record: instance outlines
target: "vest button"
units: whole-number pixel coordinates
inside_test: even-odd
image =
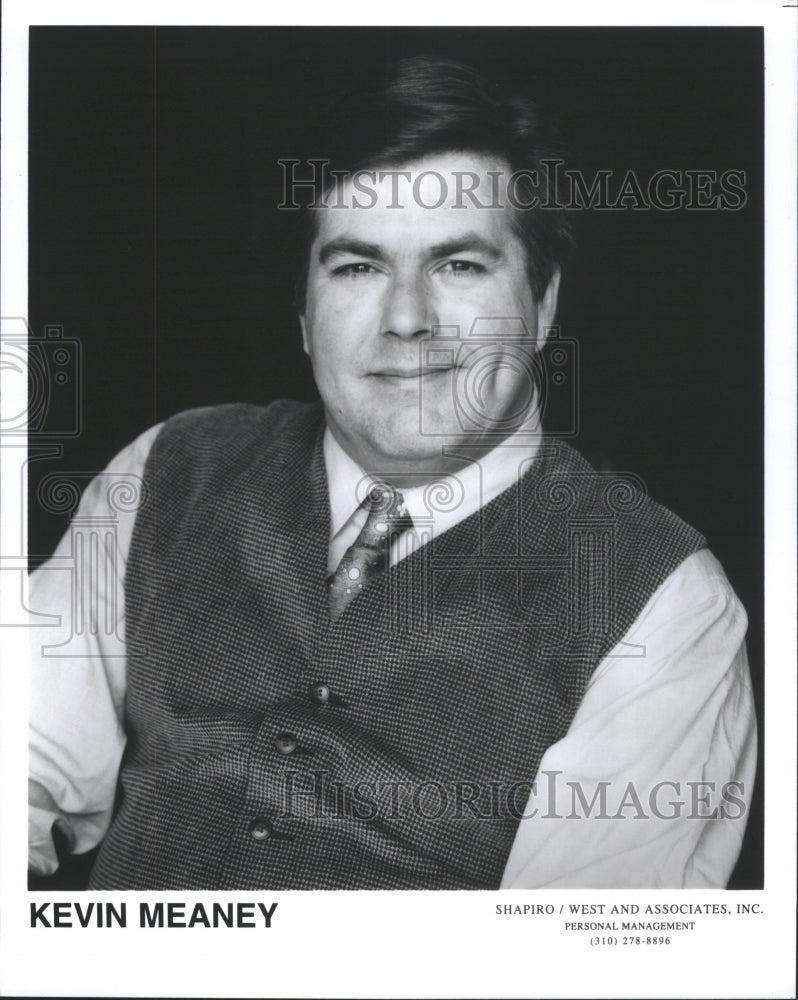
[[[268,839],[272,836],[273,832],[271,825],[264,817],[258,817],[249,824],[249,833],[253,840],[258,841],[263,841]]]
[[[275,739],[275,747],[280,754],[289,755],[295,752],[297,748],[297,739],[293,734],[287,733],[279,733]]]
[[[326,704],[330,699],[331,692],[329,685],[323,683],[319,683],[312,686],[310,690],[310,694],[313,700],[320,704]]]

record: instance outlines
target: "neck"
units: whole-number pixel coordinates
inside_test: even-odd
[[[382,455],[351,447],[336,431],[334,426],[328,425],[331,433],[341,448],[363,472],[373,479],[390,483],[400,489],[419,487],[456,474],[473,465],[498,448],[527,448],[542,435],[539,427],[534,431],[528,428],[515,429],[502,437],[492,436],[476,440],[461,440],[442,441],[438,451],[432,455],[414,456]]]

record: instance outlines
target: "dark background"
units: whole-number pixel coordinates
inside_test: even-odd
[[[576,166],[589,178],[599,169],[612,170],[617,184],[629,168],[645,179],[659,169],[745,170],[748,201],[742,211],[584,211],[575,213],[577,248],[561,290],[561,333],[580,342],[580,448],[596,463],[641,475],[650,494],[704,532],[750,615],[749,652],[760,719],[760,774],[745,845],[730,887],[762,887],[763,795],[761,771],[763,680],[763,42],[760,28],[34,28],[30,29],[29,320],[35,338],[53,324],[81,345],[80,432],[70,437],[70,404],[54,402],[41,439],[62,444],[62,456],[31,461],[29,548],[34,566],[52,551],[69,518],[43,510],[36,493],[42,477],[53,472],[95,472],[138,433],[183,408],[232,401],[266,402],[276,397],[314,398],[315,392],[291,302],[294,271],[287,247],[289,215],[274,210],[282,197],[279,158],[295,155],[299,127],[339,90],[365,85],[370,72],[389,59],[420,53],[457,57],[535,97],[557,122]],[[35,888],[77,885],[85,869],[78,860],[53,880],[33,880]]]

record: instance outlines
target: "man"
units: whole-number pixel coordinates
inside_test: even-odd
[[[428,60],[401,63],[379,87],[334,109],[312,152],[328,168],[303,213],[303,251],[297,299],[304,346],[311,360],[322,405],[229,406],[181,413],[137,439],[86,491],[75,524],[114,522],[119,560],[106,588],[76,587],[98,603],[63,657],[34,656],[31,759],[31,864],[39,873],[54,870],[53,825],[60,827],[76,852],[103,842],[89,883],[91,888],[419,888],[723,886],[739,853],[755,762],[755,728],[744,642],[745,614],[701,535],[649,499],[631,475],[600,475],[562,441],[541,432],[545,394],[568,369],[565,340],[550,378],[540,352],[555,319],[561,269],[569,243],[568,224],[541,184],[548,149],[530,104],[498,96],[465,66]],[[70,617],[58,561],[76,558],[80,533],[74,531],[33,579],[33,611]],[[145,483],[138,511],[119,510],[108,490],[109,476]],[[113,605],[115,576],[126,611],[125,648],[100,622]],[[287,209],[300,186],[289,162]],[[48,643],[37,629],[35,651]]]

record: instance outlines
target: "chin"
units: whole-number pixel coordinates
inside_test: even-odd
[[[378,453],[386,456],[386,460],[400,463],[404,466],[414,463],[429,463],[439,457],[443,448],[447,442],[443,439],[436,437],[411,437],[393,436],[388,440],[380,441],[378,447]]]

